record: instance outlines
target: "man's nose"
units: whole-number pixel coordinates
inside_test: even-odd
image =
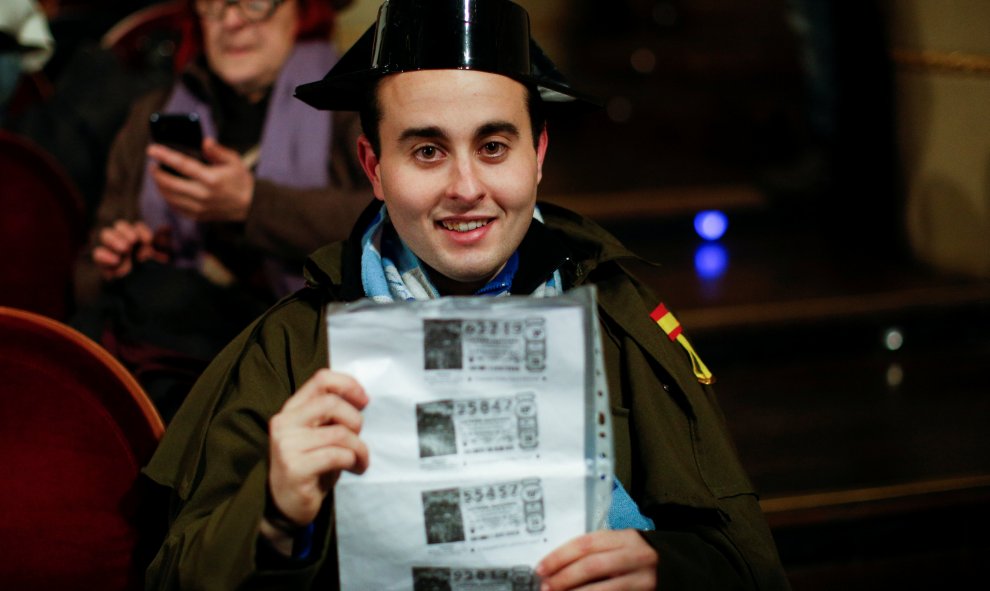
[[[451,170],[451,177],[448,189],[448,196],[452,198],[468,201],[478,200],[483,196],[485,191],[483,182],[479,175],[478,164],[468,159],[464,159],[457,163]]]

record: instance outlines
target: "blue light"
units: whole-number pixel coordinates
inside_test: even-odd
[[[708,210],[697,213],[694,219],[694,227],[699,236],[706,240],[712,241],[721,238],[727,230],[728,222],[726,215],[719,211],[715,210]]]
[[[696,250],[694,261],[697,274],[704,279],[715,279],[723,275],[727,268],[728,264],[728,255],[726,250],[720,243],[705,243]]]

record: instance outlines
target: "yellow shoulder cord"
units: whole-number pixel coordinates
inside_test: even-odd
[[[685,349],[691,359],[693,372],[700,383],[708,385],[715,383],[715,377],[705,365],[683,333],[680,323],[662,302],[650,314],[651,319],[655,321],[671,341],[676,341]]]

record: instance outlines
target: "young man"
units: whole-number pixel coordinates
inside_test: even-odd
[[[609,529],[583,535],[543,557],[536,568],[545,589],[787,589],[776,551],[750,485],[737,461],[709,387],[698,382],[687,349],[669,338],[650,316],[658,301],[621,264],[633,256],[600,228],[565,210],[535,203],[549,138],[540,111],[558,107],[540,98],[580,101],[530,40],[526,12],[506,0],[390,0],[384,5],[377,24],[322,81],[300,87],[296,95],[316,107],[361,111],[365,135],[359,141],[359,158],[380,202],[359,220],[349,241],[316,251],[306,267],[310,286],[280,303],[235,340],[208,369],[176,417],[146,473],[174,491],[175,509],[168,538],[148,572],[148,588],[337,588],[332,486],[343,470],[361,473],[372,460],[360,435],[362,409],[369,400],[354,378],[327,369],[327,338],[323,313],[326,303],[370,297],[382,301],[469,294],[554,294],[581,284],[596,284],[613,415],[617,487]]]

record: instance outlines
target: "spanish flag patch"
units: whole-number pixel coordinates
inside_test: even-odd
[[[650,314],[651,319],[657,323],[670,340],[678,342],[687,352],[691,360],[693,372],[700,383],[708,385],[715,382],[715,378],[699,357],[683,333],[680,323],[662,302]]]

